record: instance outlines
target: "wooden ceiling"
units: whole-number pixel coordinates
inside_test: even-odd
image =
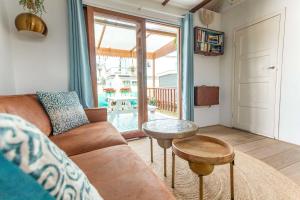
[[[124,58],[135,58],[136,56],[136,51],[135,49],[131,51],[118,49],[106,48],[97,48],[97,54],[103,56],[121,57]],[[170,42],[154,52],[147,52],[147,59],[151,59],[152,60],[157,59],[161,57],[165,56],[175,51],[176,51],[177,47],[176,46],[175,41],[172,41]]]
[[[95,20],[95,24],[96,23],[103,25],[103,28],[100,35],[99,41],[96,47],[96,51],[98,55],[104,56],[121,57],[128,57],[126,58],[136,57],[136,47],[134,47],[130,50],[119,49],[113,48],[107,48],[101,47],[101,46],[103,39],[107,26],[114,26],[123,28],[128,29],[135,29],[135,27],[131,27],[131,26],[118,23],[112,23],[107,21],[99,20]],[[150,29],[148,28],[146,31],[146,35],[147,39],[150,35],[156,35],[172,37],[175,39],[166,44],[153,52],[147,52],[147,59],[157,59],[161,57],[165,56],[177,50],[176,44],[176,40],[177,34],[175,33],[160,30]]]

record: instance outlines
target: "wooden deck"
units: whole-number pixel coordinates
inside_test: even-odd
[[[236,150],[239,150],[260,160],[275,168],[295,182],[300,186],[300,146],[283,142],[276,140],[253,134],[243,131],[229,128],[221,126],[211,126],[213,127],[201,128],[200,130],[200,134],[216,137],[224,140],[232,144]]]

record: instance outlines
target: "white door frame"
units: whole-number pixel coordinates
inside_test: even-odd
[[[282,71],[283,61],[284,44],[285,28],[286,12],[286,8],[285,8],[281,10],[270,14],[252,21],[241,26],[236,27],[233,31],[234,31],[233,36],[233,51],[232,55],[233,66],[231,74],[232,74],[231,100],[231,124],[233,125],[234,102],[235,90],[234,88],[235,84],[235,72],[236,66],[235,62],[236,52],[236,33],[241,30],[249,27],[274,17],[279,16],[280,16],[280,29],[279,31],[277,61],[278,65],[277,68],[276,89],[275,93],[276,99],[275,98],[274,121],[273,134],[275,139],[279,139],[280,112],[281,92]]]

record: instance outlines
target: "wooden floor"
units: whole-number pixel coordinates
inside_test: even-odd
[[[211,126],[213,127],[200,128],[200,134],[216,137],[224,140],[232,144],[236,150],[239,150],[260,160],[275,168],[294,181],[300,186],[300,146],[287,143],[257,135],[253,134],[243,131],[229,128],[221,126]]]

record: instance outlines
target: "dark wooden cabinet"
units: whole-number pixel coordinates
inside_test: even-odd
[[[195,106],[207,106],[218,105],[219,103],[219,87],[215,86],[196,86],[194,89],[194,102]]]

